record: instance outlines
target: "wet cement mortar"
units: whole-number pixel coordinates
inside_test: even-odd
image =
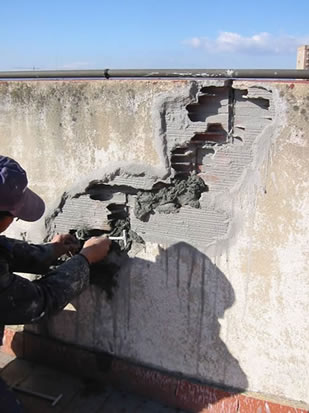
[[[131,248],[133,242],[144,244],[143,239],[131,230],[128,216],[126,219],[120,219],[110,222],[112,229],[112,231],[108,233],[108,236],[117,237],[122,237],[124,229],[126,232],[126,246],[123,241],[113,241],[107,258],[96,264],[92,264],[90,268],[90,284],[95,285],[103,291],[104,291],[108,300],[112,299],[114,290],[117,286],[117,276],[121,267],[129,259],[128,252]],[[90,238],[94,236],[102,236],[106,235],[106,232],[100,230],[90,229],[91,230],[85,228],[71,233],[79,239],[81,246]]]
[[[170,185],[165,185],[164,187],[147,191],[139,191],[137,194],[134,211],[135,216],[142,221],[149,221],[150,214],[154,214],[155,212],[168,214],[177,212],[183,206],[187,205],[196,208],[200,208],[199,200],[202,193],[207,191],[208,187],[202,179],[195,175],[184,178],[174,178]]]

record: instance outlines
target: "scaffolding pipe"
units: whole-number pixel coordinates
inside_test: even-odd
[[[24,71],[0,71],[0,79],[46,79],[51,78],[55,79],[70,78],[103,78],[107,79],[112,78],[210,78],[245,79],[309,79],[309,70],[271,69],[103,69],[101,70],[64,70]]]

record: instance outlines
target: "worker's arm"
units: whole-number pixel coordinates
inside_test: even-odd
[[[89,265],[86,259],[80,255],[79,254],[49,273],[43,278],[37,281],[32,282],[9,271],[8,263],[2,260],[0,262],[0,276],[1,280],[0,285],[1,290],[0,295],[0,324],[21,324],[34,322],[46,315],[51,314],[63,308],[74,297],[89,285]]]
[[[91,239],[86,242],[81,252],[60,266],[55,270],[50,272],[42,279],[32,282],[11,272],[10,273],[7,251],[1,247],[0,252],[0,324],[22,324],[35,322],[44,317],[60,310],[68,304],[73,298],[81,293],[89,284],[89,264],[102,260],[107,254],[110,246],[110,242],[107,238],[99,239]]]
[[[14,239],[1,236],[0,239],[0,245],[8,250],[11,256],[10,263],[10,270],[12,271],[36,274],[42,274],[46,273],[51,265],[62,255],[70,251],[75,252],[79,246],[78,242],[72,235],[67,234],[65,235],[56,235],[50,243],[37,245]]]

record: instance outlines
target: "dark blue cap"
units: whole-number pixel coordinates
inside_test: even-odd
[[[16,161],[8,157],[2,156],[0,154],[0,211],[8,211],[14,216],[26,221],[35,221],[42,217],[45,210],[45,205],[43,200],[36,194],[27,187],[28,183],[26,172]]]

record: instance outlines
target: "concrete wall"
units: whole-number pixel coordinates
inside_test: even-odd
[[[4,82],[0,84],[0,136],[3,153],[16,158],[28,171],[30,186],[44,197],[50,207],[48,228],[43,221],[30,226],[18,221],[9,234],[36,241],[53,232],[102,227],[107,218],[106,208],[113,204],[126,210],[132,230],[144,239],[145,244],[134,243],[118,276],[118,286],[111,301],[98,287],[92,286],[73,302],[71,306],[39,327],[30,328],[65,341],[108,352],[142,363],[218,384],[309,402],[308,356],[309,334],[307,311],[309,287],[308,268],[308,144],[309,88],[307,83],[227,82],[216,80],[190,81],[104,80],[100,81],[52,81]],[[162,202],[144,221],[135,216],[134,207],[138,191],[145,195],[158,181],[173,187],[176,177],[185,172],[199,175],[208,186],[195,207],[180,203],[174,212]],[[54,213],[64,192],[69,194],[62,199],[62,209]]]

